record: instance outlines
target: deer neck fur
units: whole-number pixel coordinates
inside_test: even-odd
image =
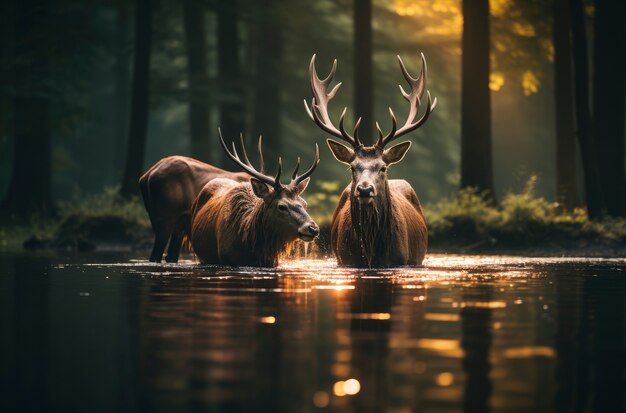
[[[254,256],[259,266],[275,266],[281,256],[287,255],[292,249],[295,240],[290,240],[288,235],[275,225],[271,225],[269,221],[269,209],[264,201],[253,194],[249,183],[235,190],[232,196],[232,214],[228,220],[233,234],[237,234],[242,244],[243,250]]]
[[[388,250],[391,244],[390,240],[392,232],[391,223],[391,215],[392,211],[391,198],[388,182],[384,181],[384,186],[375,197],[372,203],[365,205],[361,205],[354,195],[356,183],[353,183],[351,191],[351,214],[352,226],[360,246],[362,256],[370,269],[377,258],[383,259],[388,256]]]

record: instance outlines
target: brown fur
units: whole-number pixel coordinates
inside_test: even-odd
[[[249,175],[245,173],[237,173],[226,171],[194,159],[182,156],[170,156],[159,161],[140,178],[139,183],[144,204],[149,216],[155,235],[154,247],[149,261],[160,262],[169,239],[169,246],[166,261],[171,262],[177,262],[181,246],[185,237],[189,237],[191,229],[190,217],[192,204],[200,191],[208,182],[216,178],[225,178],[240,182],[249,180]]]
[[[404,265],[421,265],[425,255],[427,246],[427,225],[417,195],[410,185],[404,180],[388,180],[386,187],[378,195],[372,204],[361,206],[355,198],[353,185],[348,186],[343,192],[334,213],[331,225],[331,244],[340,264],[361,267],[386,267]]]
[[[378,139],[374,145],[366,146],[359,137],[360,117],[355,125],[353,136],[346,132],[344,125],[346,109],[341,115],[338,129],[333,123],[328,111],[328,104],[336,96],[340,83],[329,89],[338,65],[336,59],[328,76],[320,80],[315,68],[315,54],[310,61],[309,76],[313,97],[310,108],[305,99],[305,108],[309,117],[325,132],[349,144],[345,145],[331,139],[327,140],[330,150],[338,161],[350,166],[352,173],[352,185],[344,191],[336,208],[331,225],[331,243],[340,264],[366,267],[378,267],[402,265],[418,265],[422,263],[427,245],[427,227],[417,194],[405,180],[387,180],[387,167],[401,161],[411,146],[410,140],[387,148],[390,142],[419,128],[427,121],[437,103],[426,90],[427,73],[425,56],[421,54],[422,70],[417,78],[411,77],[399,55],[398,59],[402,73],[410,88],[408,93],[400,86],[401,93],[409,105],[409,112],[404,123],[398,123],[393,111],[389,107],[392,129],[386,134],[378,127]],[[427,93],[426,112],[418,119],[423,92]]]
[[[297,233],[285,226],[277,223],[275,219],[276,212],[271,200],[263,200],[254,194],[250,183],[237,183],[231,180],[217,179],[208,183],[201,191],[192,208],[192,218],[191,239],[194,250],[203,264],[217,264],[272,267],[277,265],[279,258],[289,253],[298,238]],[[283,197],[293,198],[299,195],[294,188],[287,187],[278,193],[274,192],[272,196],[276,198]]]

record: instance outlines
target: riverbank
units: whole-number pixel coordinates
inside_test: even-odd
[[[584,209],[565,210],[557,203],[550,202],[534,194],[535,179],[530,179],[522,191],[505,195],[499,204],[495,204],[486,196],[474,190],[463,190],[437,203],[423,206],[429,229],[429,252],[441,253],[480,254],[500,254],[534,256],[572,256],[615,257],[626,256],[626,220],[613,218],[589,220]],[[152,245],[153,235],[145,209],[138,198],[127,200],[120,198],[112,187],[99,194],[87,196],[77,195],[72,200],[58,204],[55,218],[44,219],[34,217],[28,222],[18,222],[5,219],[0,224],[0,250],[11,251],[26,249],[57,249],[79,251],[108,250],[149,250]],[[314,250],[321,256],[330,256],[330,215],[320,219],[321,235]]]

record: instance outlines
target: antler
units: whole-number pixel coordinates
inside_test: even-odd
[[[410,103],[410,109],[405,124],[397,130],[397,120],[391,108],[389,110],[392,123],[392,130],[385,136],[377,122],[376,125],[379,136],[376,146],[382,148],[390,142],[418,128],[424,124],[436,106],[437,100],[431,101],[431,95],[427,90],[427,106],[425,114],[419,120],[414,121],[418,114],[421,101],[425,88],[427,73],[427,68],[425,56],[421,52],[422,68],[419,78],[413,78],[407,70],[400,56],[397,56],[402,72],[411,89],[410,93],[406,93],[402,86],[398,85],[403,96]]]
[[[223,148],[231,160],[238,164],[241,168],[255,178],[267,184],[272,186],[276,189],[280,189],[284,187],[280,182],[280,178],[282,173],[282,160],[279,156],[277,174],[273,177],[265,174],[265,166],[262,151],[262,136],[259,136],[257,148],[260,166],[260,171],[256,170],[252,165],[247,155],[243,139],[243,134],[240,134],[240,143],[242,151],[242,157],[238,155],[234,142],[232,142],[232,151],[229,150],[223,138],[220,127],[218,130],[218,134]],[[299,176],[297,174],[300,164],[300,159],[299,157],[294,171],[292,175],[292,180],[290,185],[297,185],[313,173],[320,161],[319,156],[319,149],[316,143],[315,159],[312,166],[305,172]]]
[[[318,165],[320,161],[319,154],[319,148],[317,144],[315,144],[315,158],[313,163],[310,168],[301,175],[297,174],[300,164],[300,158],[298,157],[297,161],[296,166],[292,175],[292,180],[290,185],[295,186],[297,185],[312,175],[312,174]]]
[[[305,98],[304,103],[305,108],[309,116],[321,129],[330,134],[349,143],[355,148],[361,146],[358,134],[361,118],[356,122],[352,136],[345,131],[344,124],[345,116],[347,108],[344,108],[339,121],[339,130],[333,124],[328,113],[328,102],[333,99],[342,83],[338,83],[329,93],[328,88],[335,74],[337,66],[337,60],[335,59],[331,70],[328,76],[322,80],[318,77],[315,66],[315,60],[316,56],[315,53],[312,57],[309,68],[309,74],[313,96],[310,109]]]

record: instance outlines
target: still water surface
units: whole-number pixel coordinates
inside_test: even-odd
[[[100,255],[72,257],[0,254],[0,411],[119,412],[484,412],[624,412],[626,343],[626,260],[564,259],[430,255],[423,267],[373,271],[343,269],[330,260],[291,261],[274,270],[199,266],[190,259],[177,265],[158,265],[130,257]]]

